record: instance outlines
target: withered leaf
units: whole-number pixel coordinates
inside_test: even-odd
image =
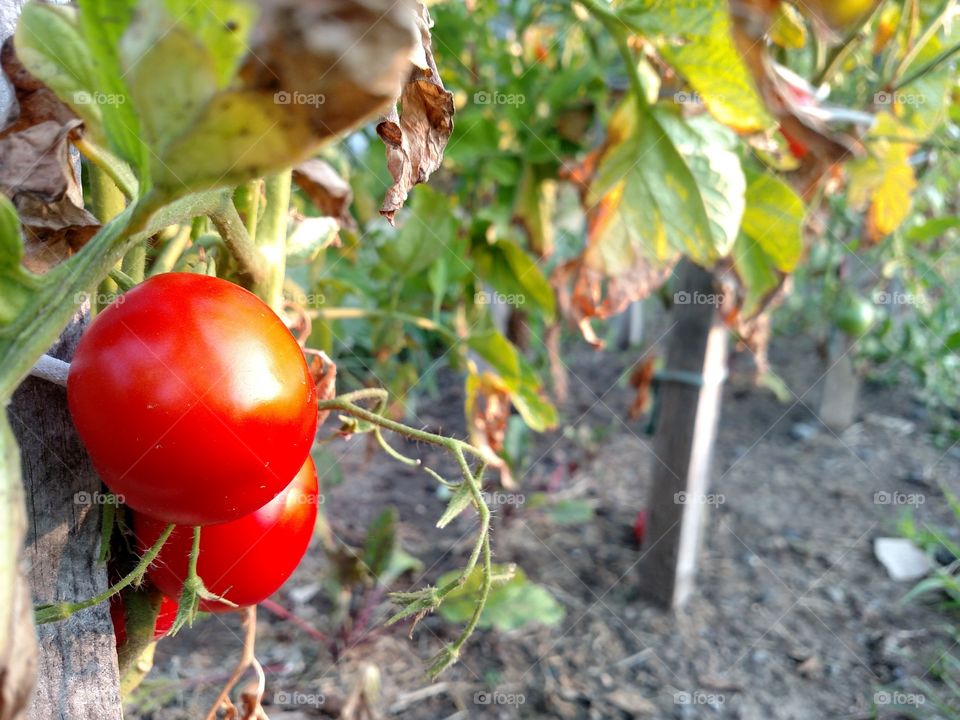
[[[0,137],[0,190],[10,198],[16,208],[26,235],[24,264],[33,272],[42,273],[68,257],[88,240],[98,229],[99,223],[83,206],[82,194],[69,153],[68,139],[82,124],[74,118],[63,125],[52,119]]]
[[[0,50],[0,67],[13,89],[14,97],[5,118],[0,119],[0,138],[9,135],[46,121],[54,121],[63,126],[77,117],[69,107],[58,99],[55,94],[26,70],[16,57],[12,38],[8,38]]]
[[[416,21],[421,40],[408,81],[404,86],[399,97],[400,111],[395,107],[377,124],[377,131],[386,146],[387,165],[394,182],[387,191],[380,211],[392,224],[396,213],[402,206],[414,184],[425,183],[441,164],[445,147],[453,130],[454,96],[443,87],[432,53],[430,29],[432,21],[425,5],[421,1]]]
[[[316,387],[318,401],[330,400],[336,396],[336,365],[324,352],[305,347],[304,353],[309,357],[308,368]],[[322,425],[329,415],[330,411],[320,411],[318,415],[318,426]]]
[[[293,180],[307,195],[323,214],[337,219],[342,227],[356,230],[356,223],[349,211],[353,196],[350,186],[326,161],[318,159],[310,159],[293,168]]]
[[[409,53],[415,39],[409,24],[413,13],[412,0],[328,0],[322,3],[305,3],[300,0],[262,0],[259,4],[259,17],[250,39],[251,50],[239,72],[246,90],[268,90],[278,94],[290,113],[304,113],[314,125],[318,137],[330,137],[348,129],[361,120],[379,111],[393,99],[409,68]]]
[[[466,413],[468,421],[471,443],[481,451],[487,464],[499,471],[502,486],[509,489],[514,486],[512,474],[508,463],[501,457],[511,406],[510,393],[502,379],[490,372],[484,372],[480,374],[472,374],[468,377],[467,388]]]

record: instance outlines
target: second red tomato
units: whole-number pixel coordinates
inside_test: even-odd
[[[274,499],[258,510],[231,522],[203,527],[201,534],[197,572],[209,591],[240,606],[253,605],[270,596],[288,579],[304,555],[314,530],[319,499],[319,485],[313,461],[309,457],[294,480]],[[191,527],[176,527],[148,572],[149,579],[160,591],[171,598],[179,598],[187,572],[193,532]],[[165,522],[134,512],[134,531],[142,550],[154,544],[166,526]],[[221,612],[235,609],[223,603],[202,601],[199,609],[208,612]]]

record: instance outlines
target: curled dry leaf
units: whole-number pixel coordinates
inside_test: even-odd
[[[466,412],[471,443],[482,452],[486,463],[500,472],[502,486],[509,489],[515,486],[509,464],[499,455],[504,449],[504,441],[511,408],[511,403],[509,390],[501,378],[489,371],[478,374],[472,373],[467,382]]]
[[[350,186],[326,161],[318,159],[310,159],[295,167],[293,173],[293,180],[297,184],[324,215],[336,218],[341,226],[352,230],[356,229],[356,222],[349,212],[353,196]]]
[[[34,273],[42,273],[70,256],[93,236],[99,227],[98,220],[83,208],[82,194],[69,153],[69,137],[82,123],[75,119],[64,125],[52,120],[0,137],[0,190],[10,198],[16,208],[26,235],[24,263]]]
[[[859,137],[861,131],[845,132],[836,129],[832,123],[847,119],[848,114],[844,108],[825,106],[812,88],[805,87],[779,71],[769,55],[765,38],[773,21],[777,4],[768,0],[731,0],[734,40],[770,113],[777,119],[781,131],[793,147],[802,150],[801,166],[793,178],[803,197],[809,197],[834,165],[865,154],[865,148]],[[848,117],[853,123],[863,120],[861,115]]]
[[[336,365],[324,352],[305,347],[304,352],[309,359],[308,368],[316,386],[318,402],[333,399],[336,395]],[[320,411],[318,415],[318,426],[323,424],[329,415],[330,411]]]
[[[656,359],[655,355],[650,355],[639,361],[631,373],[629,380],[630,386],[634,388],[635,395],[628,412],[628,419],[633,422],[649,410],[651,405],[651,389],[655,373]]]
[[[98,220],[83,208],[83,198],[74,163],[70,157],[69,139],[81,131],[82,122],[60,100],[21,65],[13,52],[12,40],[8,40],[0,51],[0,63],[15,93],[15,100],[7,117],[8,124],[0,131],[0,190],[10,198],[24,227],[26,243],[23,263],[31,272],[42,273],[68,257],[89,240],[99,227]]]
[[[430,28],[433,22],[425,5],[421,1],[415,22],[420,34],[420,45],[414,50],[410,75],[399,96],[400,112],[396,106],[377,124],[377,131],[386,146],[387,164],[394,182],[388,189],[380,211],[392,224],[396,213],[403,205],[411,188],[416,184],[425,182],[440,166],[445,148],[453,129],[454,102],[453,95],[444,88],[432,55]]]

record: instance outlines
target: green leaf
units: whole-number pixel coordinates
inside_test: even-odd
[[[149,176],[150,154],[142,138],[142,130],[136,108],[131,101],[125,79],[125,72],[120,62],[119,53],[121,38],[134,16],[135,0],[80,0],[79,24],[92,60],[95,85],[104,131],[110,149],[131,165],[141,179]]]
[[[165,158],[167,145],[192,126],[201,111],[217,90],[216,73],[211,52],[183,25],[182,19],[175,19],[161,2],[154,1],[142,3],[132,23],[123,36],[119,53],[124,75],[128,79],[133,103],[141,122],[144,138],[160,158]]]
[[[69,6],[31,2],[24,5],[15,36],[17,57],[32,74],[46,85],[83,120],[88,133],[101,142],[105,140],[100,103],[96,102],[98,88],[93,58],[80,31],[76,9]]]
[[[582,500],[568,499],[557,501],[549,508],[548,513],[551,519],[556,523],[563,525],[568,525],[583,524],[592,520],[594,513],[593,507],[588,503]]]
[[[904,232],[905,239],[911,242],[919,244],[924,243],[942,236],[950,230],[960,228],[960,217],[954,216],[952,217],[934,218],[916,226],[912,227]]]
[[[516,349],[504,336],[495,330],[492,329],[471,335],[467,341],[468,346],[487,362],[507,381],[520,379],[520,363]]]
[[[438,521],[436,526],[441,529],[446,527],[470,505],[473,499],[471,488],[468,483],[463,482],[456,490],[451,497],[446,510]]]
[[[732,28],[726,0],[623,0],[616,4],[619,16],[630,27],[640,33],[655,38],[663,58],[681,73],[700,96],[710,113],[722,123],[743,132],[758,131],[771,126],[773,122],[755,88],[752,79],[732,39]]]
[[[378,583],[382,575],[389,565],[392,556],[397,546],[396,533],[396,511],[391,508],[382,512],[369,527],[364,547],[364,563]]]
[[[767,254],[759,243],[742,232],[734,248],[733,254],[734,268],[745,291],[745,295],[741,312],[746,317],[752,317],[762,306],[764,301],[770,293],[776,289],[780,281],[773,259]]]
[[[618,258],[630,257],[635,251],[626,248],[645,248],[642,254],[664,263],[677,252],[683,253],[702,266],[710,266],[719,258],[706,210],[694,175],[655,116],[632,96],[628,96],[616,111],[608,131],[609,148],[602,158],[590,188],[587,202],[591,206],[605,204],[616,220],[616,231],[611,237],[612,242],[600,253],[612,253],[612,258],[603,257],[608,267],[619,266]]]
[[[951,88],[954,84],[955,72],[950,61],[942,62],[930,71],[924,73],[915,80],[899,89],[896,93],[886,95],[886,99],[896,104],[896,114],[900,130],[898,136],[918,141],[929,139],[947,118],[951,103]],[[904,76],[909,77],[936,59],[946,49],[943,41],[935,35],[928,41],[909,68],[905,71]],[[952,42],[957,43],[956,33]]]
[[[449,282],[448,262],[446,257],[440,256],[430,267],[427,274],[427,282],[433,296],[432,311],[432,316],[435,321],[439,321],[439,316],[443,301]]]
[[[392,274],[399,277],[407,277],[421,273],[447,252],[447,247],[457,236],[457,224],[447,196],[425,185],[420,185],[413,194],[411,208],[399,232],[380,249],[383,259]]]
[[[514,576],[508,581],[494,585],[490,590],[487,601],[478,623],[481,628],[494,628],[503,632],[517,629],[533,623],[551,626],[559,623],[565,615],[564,608],[545,588],[528,580],[522,570],[516,569]],[[465,623],[472,615],[479,599],[482,577],[482,570],[477,566],[461,587],[450,592],[438,609],[439,614],[450,622]],[[456,579],[460,572],[454,571],[443,575],[437,583],[441,587]],[[494,574],[506,573],[510,569],[504,566],[493,566]]]
[[[306,217],[300,220],[288,237],[286,243],[286,252],[288,260],[292,265],[302,265],[310,263],[317,258],[320,252],[331,245],[338,238],[340,226],[336,218],[325,216],[318,217]]]
[[[769,36],[772,42],[784,48],[791,49],[801,49],[806,46],[807,38],[806,25],[798,10],[792,5],[786,2],[778,2],[774,10],[772,23],[769,32]]]
[[[511,401],[526,424],[533,430],[537,432],[544,432],[556,426],[558,421],[557,411],[553,404],[544,398],[542,392],[542,383],[532,368],[522,356],[519,359],[521,373],[519,383],[513,384],[508,381]]]
[[[677,150],[685,160],[693,174],[707,214],[713,238],[714,253],[722,257],[728,255],[736,241],[744,211],[745,201],[746,179],[736,150],[739,143],[734,133],[708,116],[700,116],[685,120],[672,112],[658,112],[657,116]]]
[[[788,273],[794,270],[803,253],[802,227],[805,219],[806,209],[802,200],[785,182],[771,175],[761,174],[751,178],[746,193],[746,209],[743,219],[743,232],[761,247],[777,269]]]
[[[16,211],[13,205],[6,195],[0,193],[0,267],[6,268],[18,266],[23,256],[23,246],[20,234],[20,222]]]
[[[34,277],[29,274],[20,264],[23,254],[23,246],[20,234],[20,223],[15,208],[7,197],[0,192],[0,326],[6,325],[14,321],[22,310],[27,307],[32,294]]]
[[[553,290],[538,264],[514,242],[504,239],[491,244],[484,240],[474,243],[471,250],[477,274],[497,291],[514,299],[515,306],[522,306],[529,301],[542,310],[547,320],[552,320],[555,315],[555,299]]]

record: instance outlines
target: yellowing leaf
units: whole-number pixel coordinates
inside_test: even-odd
[[[621,19],[639,33],[655,38],[663,57],[686,78],[711,114],[720,122],[740,132],[755,132],[771,126],[773,122],[755,88],[751,77],[732,39],[732,29],[727,2],[723,0],[624,0],[617,5]]]
[[[889,140],[891,136],[896,137],[897,123],[889,113],[882,113],[870,134],[869,141],[870,155],[862,160],[851,163],[848,168],[849,176],[848,201],[855,209],[868,209],[867,222],[867,236],[872,241],[876,241],[896,230],[909,214],[912,204],[912,193],[917,184],[914,171],[908,160],[914,148],[913,144]]]
[[[806,211],[803,201],[787,184],[774,176],[765,174],[754,177],[748,186],[746,193],[747,205],[743,220],[743,233],[759,245],[778,269],[784,272],[793,272],[803,252],[802,228]]]

